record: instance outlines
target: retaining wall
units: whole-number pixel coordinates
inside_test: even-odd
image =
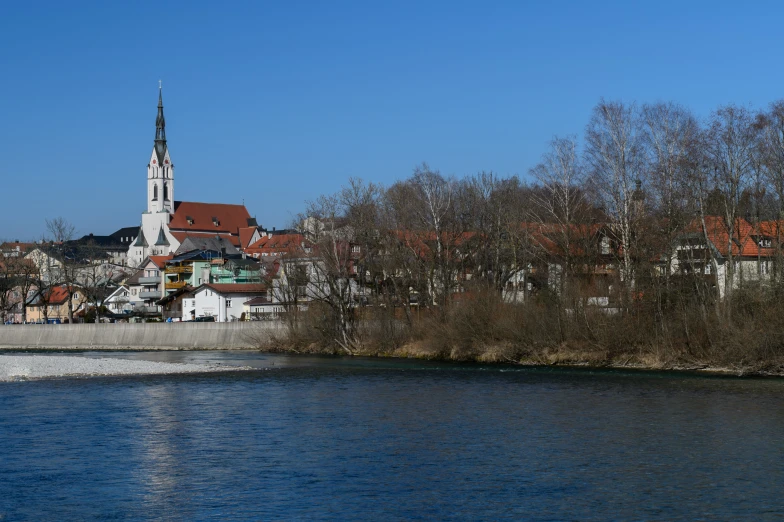
[[[280,322],[254,322],[210,323],[142,323],[33,325],[0,325],[0,349],[113,349],[162,349],[237,349],[256,348],[263,342],[269,340],[270,335],[284,335],[284,327]]]

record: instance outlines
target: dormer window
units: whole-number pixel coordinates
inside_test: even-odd
[[[189,225],[193,225],[194,223],[194,219],[190,216],[186,216],[186,220]]]
[[[218,227],[220,224],[220,222],[217,217],[213,216],[212,219],[212,223],[213,221],[214,226]]]
[[[764,237],[759,240],[759,246],[762,248],[772,248],[772,240],[769,238],[764,238]]]

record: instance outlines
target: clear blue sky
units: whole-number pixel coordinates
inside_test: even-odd
[[[176,172],[175,199],[245,204],[263,225],[285,227],[308,199],[337,190],[351,176],[385,184],[407,177],[422,160],[446,174],[461,176],[488,169],[502,175],[527,175],[554,135],[582,134],[592,107],[601,97],[640,102],[673,100],[688,106],[703,118],[718,105],[731,102],[761,107],[784,96],[784,69],[781,65],[784,10],[780,3],[704,2],[548,2],[342,2],[6,2],[0,10],[0,124],[1,180],[0,239],[34,239],[42,236],[45,218],[64,216],[82,233],[109,234],[119,227],[138,224],[145,206],[146,166],[153,142],[158,80],[163,79],[167,137]]]

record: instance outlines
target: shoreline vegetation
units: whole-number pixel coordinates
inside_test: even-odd
[[[588,307],[577,314],[560,314],[542,304],[512,305],[497,302],[492,294],[452,307],[446,317],[434,315],[418,319],[410,326],[399,320],[384,321],[384,310],[373,319],[359,322],[355,329],[355,343],[350,351],[331,340],[323,322],[329,318],[329,314],[319,314],[317,309],[301,315],[287,334],[259,336],[255,344],[259,350],[270,353],[310,354],[405,358],[440,361],[561,367],[601,368],[710,373],[741,376],[784,376],[784,359],[778,333],[784,314],[777,315],[775,306],[762,302],[747,308],[757,313],[756,318],[747,318],[745,328],[717,320],[705,323],[699,309],[684,311],[679,324],[665,324],[664,329],[672,335],[668,338],[653,334],[655,315],[642,313],[614,314]]]

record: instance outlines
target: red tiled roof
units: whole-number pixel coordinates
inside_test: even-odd
[[[55,305],[55,306],[64,304],[68,299],[68,288],[64,285],[56,286],[52,288],[47,292],[47,296],[45,300],[47,305]],[[44,303],[40,303],[41,305]]]
[[[248,247],[252,238],[254,234],[258,227],[246,227],[244,228],[240,228],[239,231],[240,247],[244,248]]]
[[[259,293],[265,293],[267,289],[267,286],[263,284],[253,283],[240,284],[222,283],[209,283],[207,284],[203,284],[201,288],[209,288],[219,293],[246,293],[250,294]]]
[[[246,253],[253,254],[291,254],[301,252],[302,247],[312,247],[312,243],[305,238],[303,234],[274,234],[270,236],[265,234],[257,242],[245,249]]]
[[[0,244],[0,251],[15,251],[18,249],[19,252],[24,253],[31,249],[35,247],[35,243],[15,242],[4,242]]]
[[[164,266],[166,261],[167,261],[173,258],[173,255],[169,254],[171,255],[161,256],[148,256],[149,260],[153,262],[153,264],[161,270]]]
[[[244,205],[192,202],[175,202],[174,213],[169,224],[170,231],[182,231],[187,232],[198,231],[215,233],[220,232],[228,233],[239,236],[239,229],[248,227],[248,220],[251,216]]]
[[[754,238],[755,234],[753,226],[746,219],[739,218],[735,221],[733,241],[729,242],[729,231],[724,219],[718,216],[705,216],[705,232],[709,240],[722,256],[729,256],[730,243],[732,256],[753,257],[767,257],[773,254],[771,250],[760,248]],[[686,229],[695,232],[702,232],[702,224],[700,219],[695,219]]]

